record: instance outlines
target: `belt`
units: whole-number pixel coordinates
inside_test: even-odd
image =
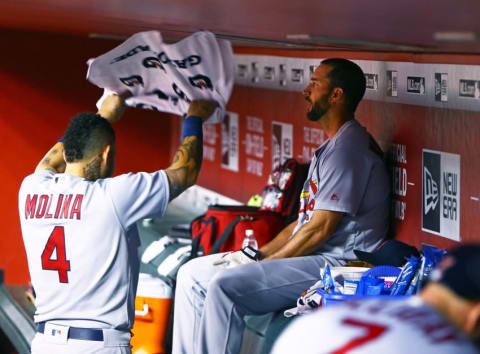
[[[94,341],[104,341],[103,332],[101,329],[81,328],[75,327],[69,327],[68,338],[69,339],[87,340]],[[39,322],[37,325],[37,332],[42,333],[43,335],[45,328],[45,322]]]

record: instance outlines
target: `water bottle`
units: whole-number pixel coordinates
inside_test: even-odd
[[[245,237],[242,243],[242,249],[246,247],[247,246],[249,246],[255,249],[258,249],[258,244],[256,239],[254,236],[254,231],[251,229],[247,229],[245,232]]]

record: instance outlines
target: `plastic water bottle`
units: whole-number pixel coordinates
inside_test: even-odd
[[[247,246],[249,246],[255,249],[258,249],[258,244],[256,239],[254,236],[254,231],[250,229],[247,229],[245,232],[245,237],[242,243],[242,249],[246,247]]]

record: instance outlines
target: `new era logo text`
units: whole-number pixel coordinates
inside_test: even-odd
[[[423,154],[422,178],[423,182],[422,205],[422,230],[428,232],[455,240],[460,242],[460,155],[451,153],[428,150],[424,149]]]
[[[432,210],[436,208],[439,199],[438,192],[438,188],[437,184],[433,178],[431,174],[425,166],[424,168],[424,213],[427,214]]]

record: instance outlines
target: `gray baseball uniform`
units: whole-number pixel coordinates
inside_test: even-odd
[[[373,353],[381,353],[402,354],[406,353],[437,354],[457,353],[468,354],[479,353],[469,339],[435,310],[417,297],[412,298],[387,300],[367,299],[361,301],[349,302],[322,309],[311,314],[299,316],[280,336],[275,343],[272,353],[277,354],[303,353],[307,354],[336,353],[368,354]]]
[[[211,264],[222,255],[214,255],[195,259],[183,266],[178,274],[175,303],[173,353],[239,353],[244,325],[243,316],[249,314],[264,314],[293,305],[301,292],[311,286],[319,278],[319,270],[327,259],[333,266],[339,266],[354,258],[353,248],[370,251],[384,238],[388,227],[389,185],[387,174],[382,159],[371,151],[371,138],[364,128],[354,120],[344,124],[334,137],[318,149],[312,162],[303,193],[297,228],[294,232],[310,220],[313,211],[319,209],[341,211],[345,214],[331,238],[311,256],[264,261],[244,265],[223,271]]]
[[[44,334],[37,333],[31,349],[40,351],[55,350],[63,352],[84,350],[86,345],[99,345],[128,346],[130,338],[129,332],[134,320],[134,305],[139,269],[138,247],[140,243],[136,223],[141,218],[164,215],[169,199],[169,183],[165,172],[127,174],[91,182],[85,179],[67,174],[55,174],[49,171],[39,171],[25,178],[19,192],[19,208],[22,231],[32,284],[37,293],[35,322],[47,322]],[[69,330],[63,327],[47,328],[52,323],[57,326],[68,326],[88,328],[99,328],[104,330],[104,343],[69,340],[61,337]],[[61,341],[61,347],[54,346]]]
[[[374,249],[386,234],[388,230],[389,204],[390,187],[388,181],[388,175],[382,160],[372,149],[372,144],[376,144],[366,130],[355,120],[350,120],[343,125],[332,139],[328,140],[316,151],[311,163],[307,181],[302,192],[298,223],[292,234],[295,234],[311,217],[315,210],[326,210],[337,211],[345,213],[331,238],[324,244],[316,250],[314,254],[320,254],[336,266],[339,260],[345,261],[357,259],[352,249]]]

